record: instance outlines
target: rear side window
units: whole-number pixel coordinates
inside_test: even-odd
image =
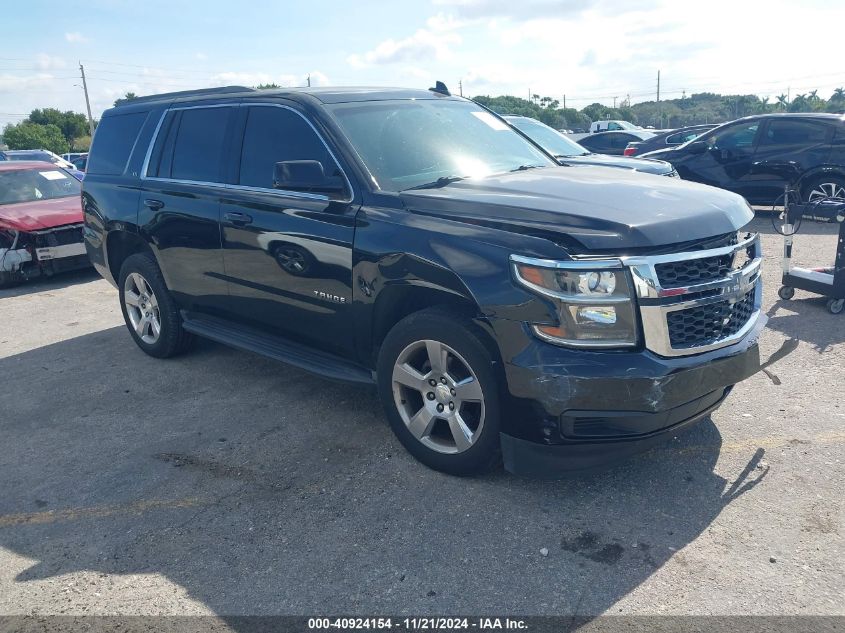
[[[88,162],[87,169],[87,174],[118,175],[123,173],[140,130],[148,115],[148,112],[134,112],[126,114],[104,117],[98,125]]]
[[[769,121],[765,132],[761,138],[760,145],[770,146],[781,145],[802,145],[811,146],[828,142],[831,127],[820,123],[804,120],[774,119]]]
[[[151,158],[148,175],[161,178],[202,182],[224,182],[221,176],[222,160],[227,127],[232,107],[206,107],[180,110],[168,114],[160,130]]]
[[[308,123],[296,113],[285,108],[270,106],[251,106],[248,113],[241,155],[239,184],[246,186],[273,189],[274,165],[278,162],[294,160],[316,160],[322,164],[324,172],[327,176],[338,176],[342,175],[337,165],[324,144]]]

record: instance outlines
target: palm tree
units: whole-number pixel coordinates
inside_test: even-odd
[[[777,99],[778,105],[781,109],[782,110],[786,110],[787,106],[787,97],[785,94],[777,95]]]
[[[759,108],[759,112],[762,113],[767,113],[768,111],[768,107],[769,97],[767,96],[760,100]]]

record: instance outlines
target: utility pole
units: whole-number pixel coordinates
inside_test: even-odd
[[[311,87],[311,85],[310,72],[307,76],[307,86],[310,87]]]
[[[94,131],[94,127],[92,115],[85,74],[83,66],[80,61],[79,66],[81,72],[81,76],[86,103],[88,117],[89,129],[89,134],[93,139]]]
[[[617,98],[615,95],[613,98],[613,109],[616,109],[616,104]]]
[[[462,98],[463,97],[462,84],[462,79],[459,79],[459,94]]]
[[[657,104],[658,124],[658,128],[662,127],[662,118],[660,104],[660,70],[658,70],[657,77]]]

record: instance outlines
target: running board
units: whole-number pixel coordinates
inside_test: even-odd
[[[274,359],[326,378],[347,382],[372,384],[375,382],[372,372],[350,361],[329,353],[315,350],[299,343],[265,333],[259,330],[213,317],[183,312],[183,328],[187,331],[202,337],[239,349]]]

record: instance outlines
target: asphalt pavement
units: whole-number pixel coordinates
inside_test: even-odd
[[[800,291],[790,303],[777,298],[781,244],[765,215],[755,220],[767,254],[764,304],[770,320],[760,344],[764,360],[794,338],[798,344],[786,357],[740,385],[712,417],[669,443],[603,472],[555,481],[525,480],[500,471],[479,478],[454,478],[431,471],[410,458],[390,432],[373,389],[330,382],[263,358],[202,341],[191,354],[167,361],[151,359],[135,347],[121,321],[116,290],[92,273],[82,272],[0,291],[0,614],[474,614],[845,614],[845,500],[845,403],[845,316],[829,315],[822,300]],[[797,263],[830,265],[835,244],[835,227],[805,224],[795,243]]]

